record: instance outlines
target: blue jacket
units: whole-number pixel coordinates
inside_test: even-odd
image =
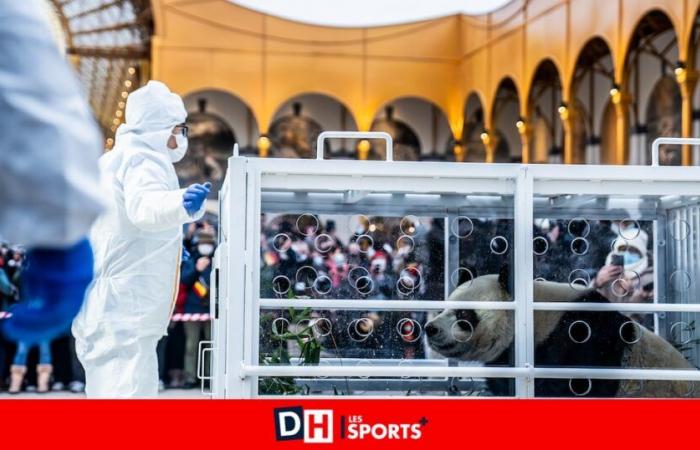
[[[189,260],[182,262],[181,267],[181,283],[185,286],[187,290],[184,308],[184,313],[209,313],[210,287],[211,264],[202,272],[196,271],[196,262],[201,256],[195,251],[193,251]],[[198,295],[205,289],[206,294],[202,296]],[[194,286],[199,283],[197,287]]]

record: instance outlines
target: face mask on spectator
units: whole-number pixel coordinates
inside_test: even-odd
[[[297,262],[301,263],[302,262],[306,261],[308,259],[308,255],[307,255],[303,253],[297,253],[296,258]]]
[[[334,255],[334,261],[336,265],[340,266],[344,264],[345,264],[345,257],[343,254],[339,253],[338,253]]]
[[[639,255],[636,251],[625,250],[621,251],[611,252],[608,256],[606,260],[606,264],[610,264],[612,255],[623,255],[623,262],[625,271],[634,272],[638,274],[642,273],[648,266],[648,260],[646,256]]]
[[[212,254],[214,250],[214,246],[212,244],[208,244],[204,243],[205,244],[199,244],[197,248],[199,254],[204,256],[208,256]]]
[[[625,271],[634,272],[639,275],[649,266],[649,262],[647,254],[648,242],[648,237],[646,232],[635,227],[636,232],[630,227],[624,231],[625,235],[631,236],[636,233],[638,235],[631,239],[617,238],[613,244],[613,251],[607,255],[605,265],[611,264],[613,255],[621,255],[623,259],[623,263]],[[627,235],[627,231],[632,234]]]
[[[322,256],[317,256],[319,255],[315,256],[314,255],[313,262],[315,266],[322,266],[324,262],[324,260]]]
[[[371,261],[371,271],[374,273],[382,273],[385,271],[386,267],[386,260],[382,258],[379,258]]]
[[[641,260],[643,258],[638,253],[629,251],[625,251],[623,254],[624,261],[624,265],[626,266],[630,266],[635,264]]]

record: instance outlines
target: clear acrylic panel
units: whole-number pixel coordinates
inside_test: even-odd
[[[344,193],[286,192],[263,192],[261,224],[261,250],[260,297],[283,299],[307,298],[354,300],[443,300],[458,286],[484,274],[498,273],[499,268],[513,258],[513,196],[483,195],[362,193],[350,199]],[[289,193],[295,200],[295,206],[289,206]]]
[[[345,393],[375,395],[459,395],[514,396],[514,385],[511,379],[499,379],[440,377],[410,377],[412,367],[482,366],[478,359],[491,359],[490,366],[513,367],[513,346],[507,344],[498,349],[498,355],[493,359],[481,351],[495,347],[491,341],[497,338],[484,333],[489,330],[478,327],[478,314],[487,315],[488,311],[455,310],[438,312],[403,311],[313,310],[309,308],[290,308],[261,311],[259,348],[261,366],[321,366],[325,367],[382,366],[401,367],[406,369],[406,376],[396,377],[266,377],[259,380],[260,395],[300,394],[336,395]],[[504,334],[513,337],[513,311],[499,311],[503,318]]]
[[[556,195],[535,197],[533,240],[534,302],[559,302],[617,304],[633,303],[650,304],[689,304],[699,302],[697,282],[700,273],[697,257],[700,252],[700,198],[693,196]],[[608,311],[535,311],[535,366],[540,367],[649,369],[696,370],[700,363],[700,345],[695,330],[698,312],[643,312],[617,311],[613,308]],[[536,396],[585,396],[678,397],[699,395],[693,382],[645,380],[601,380],[582,378],[578,379],[538,379],[535,385]]]
[[[594,287],[611,303],[697,303],[700,299],[698,284],[700,267],[695,256],[700,253],[700,198],[681,196],[619,196],[563,195],[559,196],[536,197],[533,248],[534,276],[537,281],[550,281],[567,284],[575,291],[583,292]]]

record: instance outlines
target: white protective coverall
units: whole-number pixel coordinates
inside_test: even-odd
[[[72,327],[76,342],[76,353],[86,371],[86,395],[93,398],[156,397],[158,391],[157,342],[166,332],[178,288],[183,224],[199,219],[204,215],[204,206],[191,217],[183,207],[183,194],[166,144],[173,127],[186,121],[186,112],[182,100],[162,83],[153,81],[133,92],[128,98],[125,114],[126,121],[117,131],[114,149],[101,157],[100,168],[108,202],[108,211],[93,226],[90,237],[95,256],[95,278],[88,292],[87,298]]]
[[[48,22],[41,12],[43,8],[37,0],[0,0],[0,121],[2,128],[0,136],[0,238],[29,247],[62,248],[73,244],[85,236],[103,207],[99,185],[97,162],[103,147],[102,139],[75,76],[53,40]]]

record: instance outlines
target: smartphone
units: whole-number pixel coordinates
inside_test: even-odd
[[[611,256],[611,265],[620,266],[624,266],[624,256],[619,254],[615,254]]]

